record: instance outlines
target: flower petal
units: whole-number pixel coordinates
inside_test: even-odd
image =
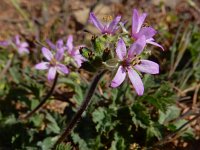
[[[20,46],[25,48],[29,46],[30,45],[26,42],[22,42],[20,45]]]
[[[143,50],[146,44],[146,40],[145,36],[142,36],[138,39],[137,39],[135,43],[133,43],[128,51],[128,58],[131,59],[134,57],[136,56],[134,55],[139,55]]]
[[[62,64],[58,64],[57,67],[59,71],[65,74],[68,74],[69,73],[69,69],[64,65]]]
[[[35,69],[41,70],[45,70],[49,68],[49,62],[43,62],[39,63],[35,65]]]
[[[61,49],[57,49],[57,51],[55,55],[55,59],[58,61],[61,61],[64,55],[64,48],[59,48]]]
[[[91,12],[90,14],[89,21],[90,19],[91,23],[95,24],[93,25],[96,26],[99,30],[99,31],[103,32],[104,31],[104,27],[101,22],[97,19],[93,12]]]
[[[141,72],[152,74],[158,74],[159,72],[159,65],[156,63],[152,61],[146,60],[141,60],[141,64],[137,65],[134,66],[134,68]]]
[[[6,47],[10,45],[10,42],[8,41],[0,41],[0,46]]]
[[[115,87],[113,88],[120,86],[118,85],[122,85],[120,84],[125,80],[126,74],[126,70],[121,66],[120,65],[115,76],[111,82],[111,87]]]
[[[156,46],[160,47],[164,52],[164,48],[159,44],[155,42],[153,38],[149,38],[151,39],[146,40],[146,42],[155,46]]]
[[[14,39],[14,43],[17,45],[20,45],[20,40],[19,35],[16,35]]]
[[[142,25],[147,15],[146,13],[141,14],[140,16],[138,12],[136,9],[133,9],[132,22],[132,34],[134,34],[138,33],[141,28]]]
[[[117,26],[120,20],[121,20],[121,16],[117,16],[109,25],[107,31],[108,29],[108,32],[112,34],[116,32],[116,29],[118,29]]]
[[[67,46],[68,51],[70,51],[71,52],[73,48],[73,36],[71,35],[69,35],[68,38],[66,46]]]
[[[48,76],[47,77],[49,81],[55,80],[54,79],[56,75],[56,67],[50,67],[48,72]]]
[[[25,53],[29,54],[27,53],[29,53],[29,49],[22,47],[20,47],[17,49],[19,54],[21,55]]]
[[[56,45],[52,43],[48,38],[46,41],[46,42],[49,46],[51,49],[56,50]]]
[[[79,68],[80,66],[81,68],[81,64],[85,61],[87,60],[82,56],[83,55],[78,54],[74,56],[73,57],[76,62]]]
[[[51,60],[53,57],[53,55],[50,50],[44,47],[42,47],[42,52],[44,56],[47,60],[51,61]]]
[[[151,27],[143,27],[136,36],[136,38],[138,38],[142,36],[143,35],[144,35],[146,39],[152,38],[156,33],[157,31]]]
[[[144,87],[141,79],[137,72],[132,68],[128,68],[128,74],[129,78],[137,93],[137,94],[141,96],[142,94],[143,96],[144,88]]]
[[[59,39],[56,43],[56,48],[58,49],[63,48],[64,44],[63,40],[61,39]]]
[[[126,46],[123,39],[121,38],[118,42],[116,50],[116,53],[119,59],[122,60],[126,57]]]

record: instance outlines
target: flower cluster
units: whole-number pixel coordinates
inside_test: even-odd
[[[49,81],[55,80],[54,79],[57,73],[69,74],[69,69],[63,64],[60,62],[64,59],[63,58],[66,50],[66,55],[71,58],[75,61],[78,67],[80,67],[82,62],[86,60],[79,52],[79,47],[81,46],[75,47],[74,48],[73,41],[73,37],[71,34],[68,38],[66,45],[64,43],[62,39],[60,39],[54,44],[49,40],[47,40],[47,44],[48,44],[51,50],[47,49],[46,47],[42,47],[42,51],[43,55],[47,60],[47,62],[42,62],[35,65],[35,69],[42,70],[48,70],[48,74],[47,77]],[[54,54],[50,51],[53,50]]]
[[[21,42],[20,39],[19,35],[16,35],[12,40],[2,41],[0,41],[0,46],[6,47],[11,46],[12,46],[17,50],[20,55],[27,54],[29,54],[29,44],[26,42]]]
[[[142,13],[140,16],[139,12],[135,9],[133,10],[132,21],[132,30],[131,37],[133,42],[128,43],[128,41],[126,45],[125,40],[127,41],[129,40],[129,36],[124,36],[121,34],[116,35],[119,40],[118,39],[116,50],[115,50],[117,58],[116,64],[114,65],[117,71],[116,70],[116,74],[114,77],[111,82],[111,87],[115,88],[119,86],[125,79],[127,74],[134,88],[138,95],[143,95],[144,91],[144,87],[139,72],[147,73],[152,74],[158,74],[159,72],[159,65],[156,63],[148,60],[142,59],[142,55],[141,54],[143,51],[147,43],[157,46],[163,49],[163,47],[159,44],[155,42],[154,38],[153,38],[156,33],[156,30],[151,27],[142,27],[144,22],[147,15],[146,13]],[[114,35],[119,28],[119,27],[121,16],[117,16],[111,23],[103,24],[97,19],[93,13],[90,13],[90,20],[97,28],[103,34],[110,35],[114,36]],[[127,52],[127,50],[128,45],[130,47]],[[123,24],[125,23],[120,23]]]
[[[69,34],[66,44],[60,39],[54,44],[49,40],[46,41],[50,48],[43,47],[42,52],[47,61],[38,64],[34,67],[39,70],[48,70],[48,80],[53,80],[57,73],[69,74],[69,68],[63,63],[67,64],[72,60],[76,65],[77,67],[81,67],[85,69],[96,71],[103,69],[108,69],[111,67],[117,72],[111,82],[111,87],[115,88],[116,87],[120,86],[125,79],[127,74],[135,90],[138,95],[143,95],[144,91],[144,88],[140,73],[138,72],[153,74],[159,74],[159,65],[152,61],[143,59],[143,52],[147,44],[151,44],[159,47],[163,49],[161,45],[155,42],[154,37],[157,31],[151,27],[144,27],[143,24],[147,15],[146,13],[139,14],[139,12],[134,8],[132,19],[132,31],[130,35],[124,27],[125,23],[121,21],[121,16],[117,16],[112,20],[112,16],[106,16],[103,23],[98,19],[92,11],[89,16],[89,21],[99,30],[101,34],[97,36],[93,36],[91,40],[93,46],[89,48],[83,45],[75,47],[73,45],[73,36]],[[118,32],[121,26],[123,32]],[[112,62],[112,65],[109,64]]]

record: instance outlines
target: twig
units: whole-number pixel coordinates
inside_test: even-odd
[[[180,126],[177,130],[172,133],[168,135],[162,140],[156,143],[153,147],[155,147],[171,142],[171,140],[170,139],[175,136],[176,136],[176,134],[186,126],[195,120],[200,117],[200,113],[199,113],[197,114],[196,115],[196,116],[187,122]]]
[[[195,90],[193,98],[193,102],[192,107],[194,110],[197,106],[196,105],[198,96],[198,92],[199,92],[200,85],[198,85]]]
[[[197,84],[193,86],[182,91],[183,94],[187,94],[185,93],[195,90],[199,85],[200,87],[200,82],[199,84]]]
[[[0,80],[4,74],[5,75],[8,70],[12,64],[12,63],[14,59],[14,54],[12,54],[11,58],[8,60],[4,68],[0,74]]]
[[[54,143],[53,149],[56,149],[56,146],[65,140],[76,125],[76,124],[80,119],[82,115],[82,114],[86,109],[90,102],[92,97],[94,94],[94,93],[99,81],[106,71],[107,70],[102,70],[104,71],[99,72],[94,78],[90,86],[84,99],[82,104],[79,109],[75,115],[72,119],[67,126],[65,130],[61,135],[55,144]]]
[[[28,119],[30,117],[43,106],[43,105],[49,98],[53,93],[54,90],[58,79],[58,73],[57,73],[52,85],[51,89],[50,90],[40,103],[39,102],[38,106],[29,113],[24,117],[21,117],[22,121],[24,119]]]

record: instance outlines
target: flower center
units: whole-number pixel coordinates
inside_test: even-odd
[[[55,58],[52,58],[50,62],[51,65],[54,66],[58,63],[57,62]]]
[[[136,56],[131,60],[126,59],[121,62],[121,65],[124,67],[133,66],[137,65],[141,63],[141,57],[140,56]]]
[[[127,67],[130,66],[130,62],[126,59],[122,61],[121,64],[123,67]]]

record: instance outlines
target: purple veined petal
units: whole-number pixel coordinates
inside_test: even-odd
[[[20,46],[25,48],[29,46],[30,45],[26,42],[22,42],[20,45]]]
[[[8,41],[0,41],[0,46],[6,47],[10,45],[10,42]]]
[[[146,40],[146,42],[155,46],[160,47],[164,52],[164,48],[159,44],[155,42],[153,38],[149,38],[151,39]]]
[[[90,19],[91,23],[95,24],[93,25],[96,26],[99,30],[99,31],[103,32],[104,31],[104,27],[101,22],[97,19],[93,12],[91,12],[90,14],[89,21]]]
[[[56,75],[56,67],[50,67],[48,73],[47,77],[49,81],[55,80],[54,79]]]
[[[64,65],[63,64],[59,64],[56,66],[59,71],[65,74],[68,74],[69,73],[69,69]]]
[[[139,15],[137,10],[135,9],[133,9],[132,18],[132,34],[136,34],[138,29],[139,19]]]
[[[44,47],[42,47],[42,52],[44,56],[47,60],[51,61],[53,57],[53,55],[50,50]]]
[[[35,69],[40,70],[45,70],[49,68],[50,64],[49,62],[42,62],[40,63],[39,63],[35,65]]]
[[[58,61],[61,61],[64,55],[64,48],[59,48],[61,49],[57,49],[57,51],[55,55],[55,59]]]
[[[142,94],[143,96],[144,88],[143,83],[140,77],[136,71],[132,68],[130,68],[132,67],[128,68],[128,75],[131,82],[134,87],[137,94],[141,96]]]
[[[141,60],[141,63],[137,65],[134,66],[135,69],[141,72],[152,74],[158,74],[159,72],[159,65],[156,63],[152,61],[146,60]]]
[[[48,44],[51,49],[56,50],[56,45],[52,43],[49,39],[46,39],[46,43]]]
[[[19,54],[21,55],[25,53],[29,54],[27,53],[29,53],[29,49],[22,47],[20,47],[17,49]]]
[[[116,53],[119,59],[122,60],[126,57],[126,46],[123,39],[121,38],[118,42],[116,50]]]
[[[126,70],[121,66],[120,65],[116,73],[116,74],[112,80],[111,83],[111,87],[115,88],[116,87],[117,87],[122,84],[122,83],[125,79],[126,75]]]
[[[138,38],[142,36],[143,34],[147,40],[148,39],[149,39],[153,37],[157,32],[156,30],[151,27],[143,27],[136,36]]]
[[[116,29],[118,24],[121,19],[121,16],[117,16],[109,25],[107,31],[108,29],[108,32],[112,34],[115,33]]]
[[[132,22],[132,35],[135,34],[137,34],[140,30],[143,23],[147,15],[148,14],[144,13],[141,15],[140,16],[137,10],[138,9],[133,9]]]
[[[79,68],[80,66],[81,68],[81,64],[85,61],[87,60],[81,55],[79,54],[77,55],[76,55],[73,57],[76,62]]]
[[[64,44],[63,40],[61,39],[59,39],[56,43],[56,48],[58,49],[63,48]]]
[[[139,32],[141,28],[143,23],[144,23],[144,21],[147,15],[146,13],[142,13],[139,17],[139,22],[137,32]]]
[[[20,40],[19,35],[16,35],[14,39],[14,43],[17,45],[20,45]]]
[[[71,35],[69,35],[68,38],[66,46],[67,46],[68,51],[72,51],[73,47],[73,36]]]
[[[114,28],[112,32],[113,35],[119,28],[119,26],[118,26]]]
[[[128,51],[128,59],[133,59],[131,58],[135,57],[135,55],[139,55],[143,50],[146,44],[146,40],[145,36],[142,36],[133,43]]]

